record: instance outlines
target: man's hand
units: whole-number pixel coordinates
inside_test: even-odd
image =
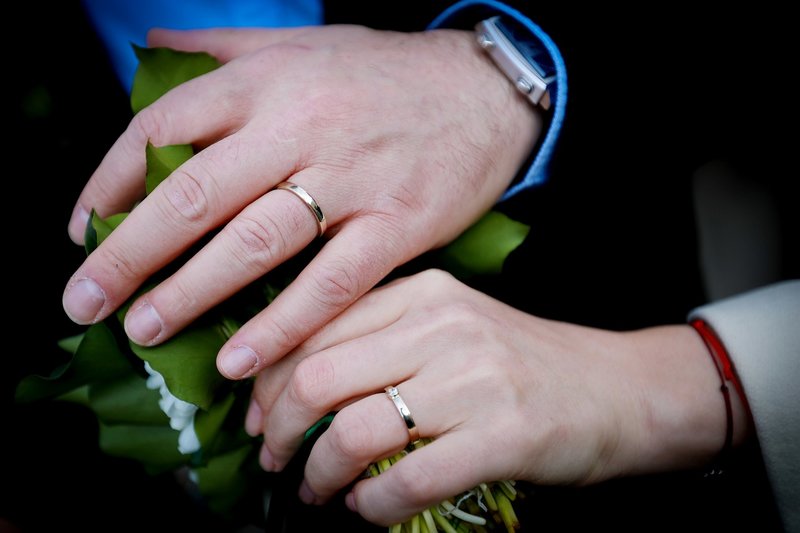
[[[105,216],[130,209],[144,195],[145,143],[159,146],[190,143],[201,150],[152,192],[84,263],[69,281],[63,299],[65,311],[76,322],[86,324],[102,320],[122,304],[152,275],[213,229],[223,229],[172,276],[133,302],[124,325],[133,342],[150,346],[166,340],[198,316],[298,252],[317,236],[317,221],[298,197],[273,187],[289,178],[316,199],[329,223],[326,244],[299,276],[269,307],[241,328],[221,350],[217,366],[229,379],[250,376],[288,352],[377,283],[395,267],[454,238],[499,198],[532,148],[540,129],[540,118],[481,52],[469,32],[449,30],[410,34],[374,31],[357,25],[278,30],[151,31],[149,44],[191,51],[207,51],[225,63],[221,68],[177,87],[137,114],[105,157],[79,197],[69,228],[73,240],[81,242],[89,211]]]

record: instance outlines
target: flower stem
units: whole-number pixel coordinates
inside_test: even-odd
[[[481,483],[480,486],[484,499],[488,507],[492,511],[498,511],[498,506],[496,501],[491,491],[486,483]]]
[[[501,489],[508,498],[509,500],[513,501],[516,499],[517,491],[513,486],[511,482],[505,480],[498,483]]]
[[[420,533],[436,533],[436,529],[432,530],[429,529],[425,520],[421,520],[420,523]]]
[[[420,533],[420,518],[419,514],[416,514],[411,520],[411,533]]]
[[[444,500],[439,504],[424,510],[403,523],[394,525],[389,528],[389,533],[437,533],[441,531],[448,533],[486,533],[490,530],[494,532],[495,524],[503,523],[508,532],[514,532],[521,527],[512,505],[517,496],[525,496],[516,490],[514,481],[506,480],[489,483],[481,483],[476,487],[450,499]],[[387,457],[369,465],[366,473],[371,477],[377,477],[411,452],[431,442],[433,439],[420,439],[391,457]],[[492,516],[494,520],[490,527],[486,527],[488,516]]]
[[[447,513],[465,522],[468,522],[472,524],[485,525],[486,521],[484,518],[470,514],[456,507],[451,502],[444,500],[441,505],[442,505]]]
[[[502,490],[498,490],[494,495],[497,502],[498,508],[501,518],[507,529],[508,533],[513,533],[520,528],[520,523],[514,511],[511,501]]]
[[[439,527],[446,533],[457,533],[457,532],[446,518],[440,514],[438,510],[434,507],[430,509],[436,524]]]
[[[434,518],[430,509],[426,509],[422,512],[422,516],[426,526],[430,533],[436,533],[437,529]]]

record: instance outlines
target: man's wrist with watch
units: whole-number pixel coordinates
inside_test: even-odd
[[[429,29],[450,28],[474,29],[476,41],[498,69],[508,80],[543,116],[545,123],[544,133],[533,148],[530,156],[501,200],[507,199],[522,190],[546,182],[550,162],[565,114],[567,90],[566,83],[566,69],[560,53],[555,44],[545,32],[519,11],[494,0],[462,0],[446,10],[429,25]]]

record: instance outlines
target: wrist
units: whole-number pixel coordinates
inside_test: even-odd
[[[474,144],[487,146],[489,168],[480,169],[485,175],[498,175],[496,197],[500,196],[507,188],[529,157],[532,146],[537,145],[544,126],[543,114],[522,95],[492,61],[476,41],[474,30],[436,29],[424,33],[433,43],[441,55],[438,65],[452,66],[449,82],[453,84],[450,92],[455,99],[463,100],[464,112],[475,116],[477,122],[474,130],[487,138]]]
[[[531,148],[539,145],[545,123],[545,114],[541,107],[532,104],[525,95],[521,93],[485,52],[476,41],[474,33],[470,31],[469,36],[472,50],[481,66],[483,86],[492,88],[491,96],[487,92],[486,97],[495,99],[492,114],[495,118],[494,127],[506,130],[510,143],[508,154],[511,169],[505,186],[508,187],[531,157]]]
[[[475,37],[500,61],[495,66],[504,72],[508,83],[526,93],[538,105],[544,102],[549,111],[543,119],[544,128],[537,136],[536,144],[529,146],[529,156],[518,170],[516,178],[500,200],[505,200],[522,190],[546,182],[549,172],[549,166],[564,119],[567,99],[567,77],[565,64],[558,47],[546,33],[523,13],[494,0],[461,0],[444,11],[429,25],[429,29],[447,27],[478,28],[480,33]],[[498,40],[516,50],[508,54],[508,46],[491,46],[500,44],[482,30],[487,27],[494,27],[508,38]]]
[[[633,332],[626,334],[630,343],[630,352],[636,372],[641,402],[636,410],[635,457],[631,462],[629,473],[645,473],[699,467],[710,463],[724,447],[728,425],[725,399],[720,390],[720,376],[704,342],[690,326],[665,326]],[[733,418],[734,426],[745,412],[739,404]],[[735,443],[744,438],[741,431],[735,429]]]

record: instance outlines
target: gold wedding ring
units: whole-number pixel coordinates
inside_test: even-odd
[[[420,439],[420,435],[415,423],[407,406],[401,397],[397,388],[393,386],[385,387],[385,394],[393,401],[399,412],[408,430],[410,443],[416,442]]]
[[[318,236],[322,236],[326,230],[327,226],[327,220],[321,208],[310,194],[309,194],[301,187],[287,180],[279,184],[274,188],[289,191],[301,199],[314,216],[318,226]]]

